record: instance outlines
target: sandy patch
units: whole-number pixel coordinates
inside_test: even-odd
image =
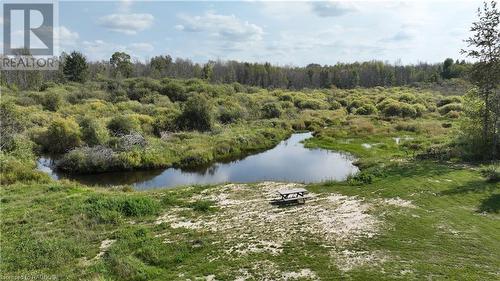
[[[410,201],[402,199],[398,197],[394,197],[396,198],[392,198],[384,199],[383,201],[385,204],[398,207],[411,208],[416,208],[416,206]]]
[[[203,229],[217,234],[221,239],[225,254],[237,257],[254,253],[267,253],[273,255],[279,255],[283,250],[284,244],[317,239],[324,245],[335,249],[355,243],[362,238],[370,238],[377,234],[378,227],[380,223],[376,217],[370,213],[372,206],[361,198],[336,194],[319,194],[309,193],[310,199],[303,205],[293,206],[281,208],[270,204],[270,200],[276,197],[276,190],[298,187],[303,185],[292,183],[265,182],[257,185],[232,184],[206,190],[201,195],[195,196],[191,200],[207,199],[214,201],[219,210],[213,213],[204,214],[194,217],[186,217],[185,208],[173,208],[157,219],[156,223],[167,223],[173,228]],[[299,271],[278,277],[288,281],[305,274],[309,271]],[[347,268],[358,266],[370,259],[357,258],[358,262],[345,262],[353,265]],[[261,280],[254,275],[250,278]],[[313,279],[310,275],[303,278]],[[331,255],[338,257],[339,253]],[[243,273],[241,278],[246,277]]]

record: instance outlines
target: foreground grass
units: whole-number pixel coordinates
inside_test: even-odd
[[[298,272],[306,267],[322,279],[430,279],[493,280],[498,278],[500,258],[499,184],[485,182],[474,168],[426,162],[391,165],[383,176],[376,177],[371,184],[355,185],[344,183],[326,183],[307,186],[309,190],[318,194],[341,194],[355,197],[373,205],[368,212],[383,223],[375,237],[335,246],[343,251],[382,253],[382,261],[364,263],[346,270],[341,267],[342,261],[336,260],[322,243],[321,236],[293,237],[283,245],[283,250],[277,255],[265,251],[236,256],[225,253],[232,244],[223,243],[223,235],[203,228],[175,227],[169,223],[156,224],[158,217],[180,209],[183,216],[194,221],[204,221],[223,211],[210,200],[195,199],[217,187],[204,186],[149,192],[128,192],[121,190],[93,189],[67,182],[43,184],[17,184],[2,187],[1,194],[2,223],[1,228],[2,261],[1,268],[3,276],[54,276],[63,280],[89,279],[118,280],[170,280],[201,277],[213,275],[219,280],[231,280],[242,275],[241,268],[256,279],[262,276],[256,265],[272,268],[277,275],[270,277],[279,279],[282,272]],[[406,208],[375,203],[383,199],[397,197],[412,203],[416,208]],[[102,243],[107,239],[115,241],[106,250]],[[255,229],[241,232],[241,243],[245,242],[245,233],[251,234]]]

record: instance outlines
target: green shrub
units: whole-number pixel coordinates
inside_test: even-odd
[[[238,104],[233,102],[227,102],[220,106],[219,105],[218,119],[221,123],[226,124],[233,123],[243,118],[244,113],[244,109]]]
[[[196,211],[201,212],[207,212],[213,209],[214,202],[207,200],[199,200],[189,204],[189,207]]]
[[[395,116],[399,116],[402,114],[401,103],[397,102],[393,102],[384,105],[382,111],[384,115],[388,117]]]
[[[418,104],[414,104],[413,106],[416,112],[416,117],[420,117],[424,115],[423,114],[427,111],[427,109],[424,105],[420,104],[416,103]]]
[[[369,115],[373,114],[377,112],[377,108],[374,105],[370,104],[365,104],[353,110],[353,114],[360,115]]]
[[[415,95],[408,93],[404,93],[399,96],[398,100],[401,102],[412,104],[413,103],[417,100],[416,99]]]
[[[460,112],[456,111],[449,111],[446,115],[446,117],[450,118],[455,119],[460,117]]]
[[[267,118],[269,119],[274,118],[278,118],[281,116],[282,112],[281,108],[275,103],[270,102],[272,103],[267,103],[263,105],[262,110],[261,108],[263,118]]]
[[[437,109],[441,115],[446,115],[448,112],[453,111],[458,111],[458,112],[462,111],[462,105],[458,103],[449,103],[451,104],[447,104]]]
[[[495,183],[500,181],[500,163],[495,163],[497,164],[493,164],[486,166],[482,167],[480,170],[481,175],[487,179],[487,181],[491,182],[495,182]]]
[[[407,117],[414,118],[417,116],[417,112],[413,105],[408,104],[404,103],[401,103],[400,107],[401,111],[401,116],[403,117]]]
[[[172,101],[186,101],[188,97],[185,88],[178,82],[173,80],[167,79],[163,80],[162,81],[162,85],[159,91],[160,94],[168,96]]]
[[[462,102],[462,98],[457,96],[448,96],[450,97],[445,97],[441,99],[436,103],[437,107],[441,107],[448,104],[456,103],[460,103]]]
[[[60,159],[56,163],[56,167],[57,169],[74,173],[88,173],[108,171],[118,170],[124,167],[120,160],[118,154],[111,149],[103,146],[95,146],[93,147],[82,147],[76,148],[68,152]]]
[[[64,119],[60,118],[57,118],[50,124],[46,133],[43,145],[45,150],[51,153],[62,153],[66,152],[71,149],[81,145],[81,133],[79,125],[75,122],[73,118],[68,118]]]
[[[90,117],[85,117],[80,123],[82,134],[82,138],[85,143],[91,146],[105,144],[109,138],[109,135],[106,127],[99,122],[95,119]]]
[[[62,98],[60,93],[53,92],[49,92],[44,95],[42,101],[43,108],[50,111],[57,111],[60,107],[62,103]]]
[[[165,111],[158,113],[153,122],[153,130],[156,136],[161,136],[162,131],[163,132],[173,132],[177,130],[178,129],[177,124],[177,120],[180,116],[180,112],[176,110],[168,110],[170,111]]]
[[[108,123],[107,127],[110,131],[112,135],[117,136],[130,134],[134,132],[140,131],[140,125],[138,120],[137,119],[130,116],[119,115],[112,118]]]
[[[362,171],[353,176],[349,176],[347,180],[348,183],[354,185],[371,184],[373,181],[374,176],[371,173]]]
[[[198,94],[188,99],[181,114],[178,118],[176,123],[178,128],[185,130],[189,130],[208,131],[212,129],[213,125],[213,116],[212,107],[208,99],[204,95]]]

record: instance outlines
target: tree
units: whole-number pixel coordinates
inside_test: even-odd
[[[131,59],[130,55],[124,52],[115,52],[110,59],[110,63],[113,69],[113,75],[116,77],[122,75],[122,76],[127,78],[131,76],[133,71],[133,65],[130,60]]]
[[[474,34],[466,40],[469,49],[461,51],[462,53],[478,61],[472,66],[470,73],[471,82],[477,87],[477,91],[471,91],[473,97],[478,99],[482,102],[478,108],[481,121],[476,118],[474,113],[470,113],[469,117],[472,122],[480,122],[482,129],[482,141],[484,149],[483,152],[484,157],[495,157],[500,158],[498,145],[500,130],[500,95],[499,91],[500,77],[500,11],[496,8],[497,3],[494,0],[489,3],[485,2],[482,9],[477,9],[478,21],[473,23],[470,30]]]
[[[185,130],[189,130],[208,131],[212,129],[213,123],[213,116],[212,107],[209,102],[207,98],[203,95],[195,95],[187,100],[185,107],[178,119],[177,122],[179,128]]]
[[[79,82],[85,82],[88,76],[88,65],[85,56],[79,52],[73,51],[70,55],[65,57],[64,61],[63,72],[65,78],[70,81]]]

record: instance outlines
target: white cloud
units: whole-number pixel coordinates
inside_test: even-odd
[[[154,50],[154,46],[148,43],[140,42],[142,43],[131,43],[129,47],[132,50],[138,52],[151,52]]]
[[[144,30],[150,27],[153,23],[154,19],[153,15],[144,13],[145,14],[112,14],[99,18],[99,24],[104,27],[112,31],[118,32],[131,35],[135,34],[140,31]]]
[[[77,41],[79,38],[79,34],[76,32],[69,30],[67,27],[63,26],[59,26],[59,27],[55,29],[54,37],[56,44],[68,46],[72,46],[76,45]]]
[[[264,32],[260,26],[242,20],[233,15],[222,15],[211,12],[208,12],[201,16],[194,16],[182,15],[178,17],[182,20],[182,24],[174,26],[176,30],[187,32],[205,32],[222,44],[222,48],[229,50],[237,50],[243,48],[245,44],[251,44],[262,40]]]
[[[153,45],[145,42],[131,43],[127,45],[121,44],[117,44],[100,40],[95,40],[91,41],[83,41],[82,46],[84,53],[88,55],[91,59],[96,60],[109,60],[109,59],[113,53],[119,51],[128,53],[134,59],[140,60],[145,58],[145,54],[154,50]]]
[[[312,8],[313,13],[321,17],[338,17],[352,12],[356,10],[351,4],[343,2],[333,1],[317,1],[311,2]]]

